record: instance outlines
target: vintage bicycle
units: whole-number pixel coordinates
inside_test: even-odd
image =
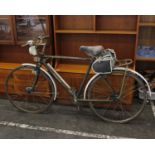
[[[82,106],[89,107],[97,116],[106,121],[118,123],[126,123],[135,118],[142,112],[147,101],[147,96],[151,93],[150,88],[148,83],[143,76],[129,67],[133,61],[129,59],[117,60],[115,52],[113,49],[104,49],[101,45],[95,46],[81,46],[79,51],[86,53],[89,57],[86,58],[80,57],[58,56],[54,55],[45,55],[45,51],[47,44],[48,36],[40,36],[35,40],[30,40],[25,43],[22,47],[29,46],[29,52],[33,57],[35,64],[25,63],[18,67],[12,70],[9,74],[6,80],[5,87],[7,96],[10,102],[18,109],[25,112],[36,113],[44,112],[48,109],[51,104],[55,102],[58,94],[57,90],[56,81],[58,81],[69,93],[72,97],[75,104],[78,108]],[[79,91],[69,85],[53,67],[53,63],[55,59],[63,59],[83,61],[89,62],[88,68],[84,76],[80,86]],[[137,100],[136,95],[140,89],[143,91],[143,98]],[[90,79],[90,73],[92,69],[94,73]]]

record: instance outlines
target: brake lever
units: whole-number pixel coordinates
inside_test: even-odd
[[[33,40],[30,40],[28,41],[24,44],[20,45],[23,47],[27,46],[27,45],[31,46],[35,43],[34,42]]]

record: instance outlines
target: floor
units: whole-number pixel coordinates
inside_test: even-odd
[[[20,112],[13,107],[7,100],[0,99],[0,138],[3,139],[74,139],[102,138],[107,139],[130,138],[155,139],[155,119],[151,105],[149,104],[146,106],[144,112],[135,120],[127,124],[120,124],[108,123],[101,120],[93,114],[90,110],[86,109],[81,113],[77,111],[76,107],[72,106],[53,105],[50,109],[48,113],[40,114],[32,114]]]

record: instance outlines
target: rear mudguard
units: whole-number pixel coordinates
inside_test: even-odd
[[[151,91],[148,81],[139,73],[129,68],[117,67],[112,70],[117,70],[115,71],[120,70],[125,71],[126,70],[131,72],[136,75],[140,78],[142,79],[146,86],[148,94],[148,97],[146,98],[150,98],[151,96]],[[86,99],[86,96],[88,88],[90,84],[99,74],[100,73],[96,74],[88,81],[88,82],[85,88],[84,93],[84,99]]]

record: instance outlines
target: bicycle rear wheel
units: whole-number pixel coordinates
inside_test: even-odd
[[[53,83],[45,72],[40,69],[38,70],[35,66],[27,65],[23,65],[25,66],[21,66],[11,71],[6,80],[5,87],[7,96],[10,102],[11,103],[18,109],[25,112],[36,113],[44,112],[44,111],[48,109],[48,108],[52,103],[53,102],[56,91]],[[37,81],[36,79],[37,77]],[[34,84],[34,88],[33,86]]]
[[[100,100],[100,102],[98,103],[93,101],[89,103],[90,107],[97,116],[106,121],[118,123],[125,123],[130,121],[137,117],[143,110],[146,103],[146,96],[147,92],[146,88],[142,79],[140,78],[135,74],[128,70],[127,71],[123,70],[114,70],[111,74],[105,75],[98,74],[90,83],[88,86],[87,91],[87,99]],[[143,90],[143,94],[145,94],[143,100],[137,101],[136,97],[139,92],[139,89]],[[120,96],[120,94],[121,90],[122,92]]]

